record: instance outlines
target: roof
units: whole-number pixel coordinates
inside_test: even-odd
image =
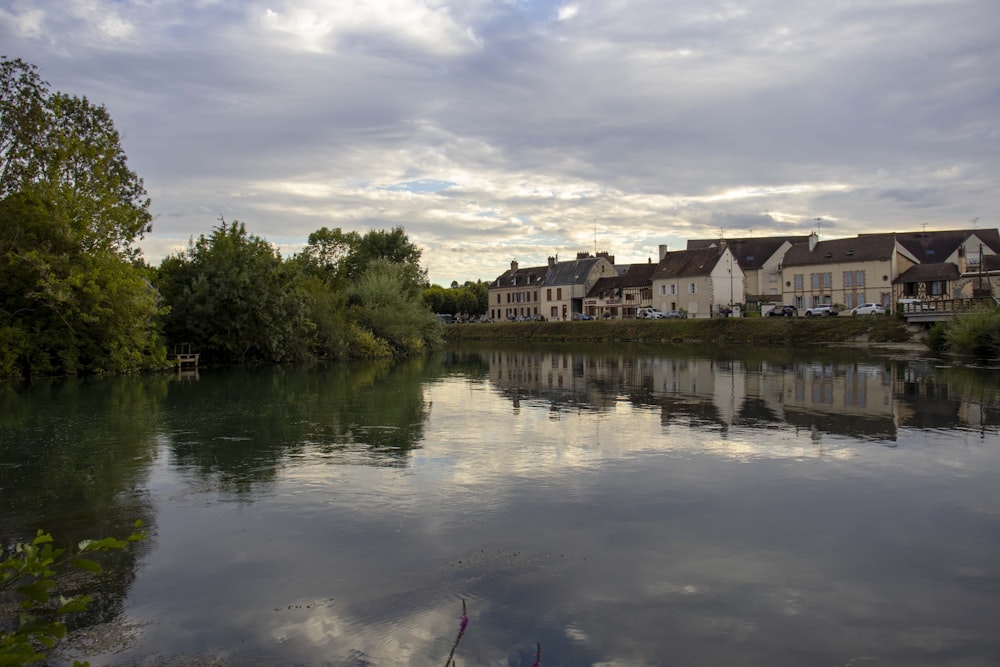
[[[742,269],[760,269],[767,260],[773,256],[786,241],[792,245],[809,241],[807,236],[774,236],[770,237],[725,239],[727,246],[735,257]],[[720,239],[701,239],[687,241],[687,250],[696,249],[720,245]]]
[[[887,234],[893,237],[922,263],[939,263],[945,260],[971,236],[975,236],[995,252],[1000,253],[1000,234],[997,229],[980,229],[976,230],[954,230],[910,232]],[[859,237],[869,238],[886,234],[863,234]]]
[[[784,256],[782,263],[783,267],[830,264],[865,261],[889,261],[896,251],[896,244],[893,234],[871,234],[850,238],[821,241],[816,244],[814,249],[810,251],[808,242],[793,245]]]
[[[955,264],[940,262],[938,263],[918,264],[911,267],[898,276],[893,282],[895,284],[912,283],[932,281],[948,281],[958,279],[960,275],[958,268]]]
[[[606,257],[591,257],[561,262],[549,267],[543,283],[547,286],[564,285],[582,285],[586,283],[594,267],[601,262],[608,263],[613,273],[615,268],[608,261]]]
[[[668,252],[656,267],[651,279],[658,280],[685,277],[705,276],[709,275],[718,262],[725,249],[717,247],[710,247],[697,249]]]
[[[620,288],[650,287],[652,283],[652,275],[658,265],[650,263],[637,263],[623,266],[624,272],[616,276],[600,278],[591,289],[588,296],[598,295],[611,289]]]
[[[497,288],[518,286],[539,285],[543,282],[550,267],[546,264],[545,266],[524,268],[510,269],[501,274],[496,280],[491,283],[489,287]]]

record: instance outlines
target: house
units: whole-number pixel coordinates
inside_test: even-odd
[[[599,278],[584,299],[584,312],[594,317],[619,319],[635,317],[637,308],[652,306],[652,275],[657,266],[651,262],[615,266],[617,276]]]
[[[804,235],[798,236],[780,236],[753,238],[734,238],[725,240],[745,276],[745,302],[749,304],[764,302],[779,301],[782,295],[781,266],[785,254],[794,244],[807,242],[809,237]],[[687,246],[689,250],[720,245],[721,240],[716,239],[688,240]]]
[[[601,278],[617,276],[614,264],[614,257],[605,252],[598,252],[596,256],[579,252],[575,260],[559,262],[553,257],[549,257],[549,265],[543,282],[539,290],[541,303],[540,311],[548,320],[570,320],[572,316],[583,312],[584,300],[594,285]]]
[[[502,274],[488,286],[488,314],[494,320],[511,320],[538,316],[541,314],[540,289],[549,269],[549,265],[521,269],[516,260],[511,262],[510,269]]]
[[[793,245],[785,254],[782,263],[782,286],[783,302],[801,309],[822,305],[841,305],[851,309],[864,303],[878,302],[890,309],[893,301],[893,279],[920,262],[918,258],[897,240],[895,234],[871,234],[850,238],[819,241],[817,233],[812,233],[806,242]]]
[[[661,245],[662,255],[652,276],[653,306],[665,312],[675,310],[686,311],[689,317],[710,317],[723,309],[744,302],[745,295],[744,274],[725,241],[721,241],[719,245],[696,249],[669,252]]]
[[[1000,233],[995,229],[979,230],[951,230],[897,234],[897,239],[921,261],[921,268],[913,267],[894,279],[894,299],[907,298],[919,298],[925,300],[935,300],[972,297],[993,294],[986,266],[992,263],[1000,251]]]

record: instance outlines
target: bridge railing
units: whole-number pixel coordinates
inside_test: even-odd
[[[905,303],[899,304],[901,313],[905,315],[916,315],[928,313],[947,313],[951,314],[974,310],[979,310],[998,307],[1000,301],[994,297],[979,297],[977,298],[945,299],[924,301],[919,303]]]

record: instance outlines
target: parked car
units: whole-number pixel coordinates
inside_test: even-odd
[[[637,308],[636,317],[640,319],[662,319],[666,317],[664,313],[658,309],[646,307]]]
[[[821,306],[815,306],[808,308],[803,312],[806,317],[819,316],[833,316],[837,313],[828,305]]]
[[[571,319],[578,320],[593,320],[593,317],[585,313],[574,313]]]
[[[852,316],[863,315],[882,315],[886,314],[885,307],[878,303],[866,303],[852,309],[851,314]]]
[[[773,309],[768,312],[768,316],[773,317],[793,317],[797,316],[797,308],[793,305],[776,305]]]
[[[672,310],[664,314],[664,318],[669,319],[683,319],[688,317],[688,315],[685,311]]]

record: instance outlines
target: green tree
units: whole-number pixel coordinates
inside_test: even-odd
[[[417,272],[412,275],[416,285],[423,287],[426,283],[426,276],[419,264],[422,252],[417,246],[410,241],[404,229],[398,226],[390,230],[372,230],[362,236],[352,239],[350,250],[341,262],[341,272],[348,284],[354,284],[358,282],[371,264],[377,260],[384,260],[390,263],[413,266]]]
[[[441,326],[434,314],[426,307],[421,297],[421,273],[413,264],[393,262],[383,257],[371,262],[363,275],[349,290],[350,297],[361,324],[370,330],[379,338],[387,341],[398,354],[411,354],[421,352],[440,343],[441,339]]]
[[[150,228],[149,202],[141,179],[129,169],[117,130],[106,108],[84,99],[52,92],[31,64],[0,58],[0,350],[0,375],[41,373],[116,372],[136,370],[162,364],[165,354],[157,335],[159,309],[154,292],[139,265],[140,253],[135,244]]]
[[[208,237],[203,235],[182,253],[166,258],[159,266],[157,284],[170,309],[165,319],[164,329],[169,341],[176,343],[186,342],[210,358],[225,362],[274,361],[294,361],[308,358],[311,324],[308,315],[309,305],[302,274],[297,267],[283,262],[279,253],[265,240],[247,232],[243,223],[223,221]]]
[[[81,232],[60,206],[36,194],[17,193],[0,200],[0,341],[4,350],[0,357],[0,375],[114,372],[118,373],[163,366],[166,354],[159,336],[159,318],[163,312],[156,293],[146,279],[144,270],[109,248],[87,248],[80,244]]]

